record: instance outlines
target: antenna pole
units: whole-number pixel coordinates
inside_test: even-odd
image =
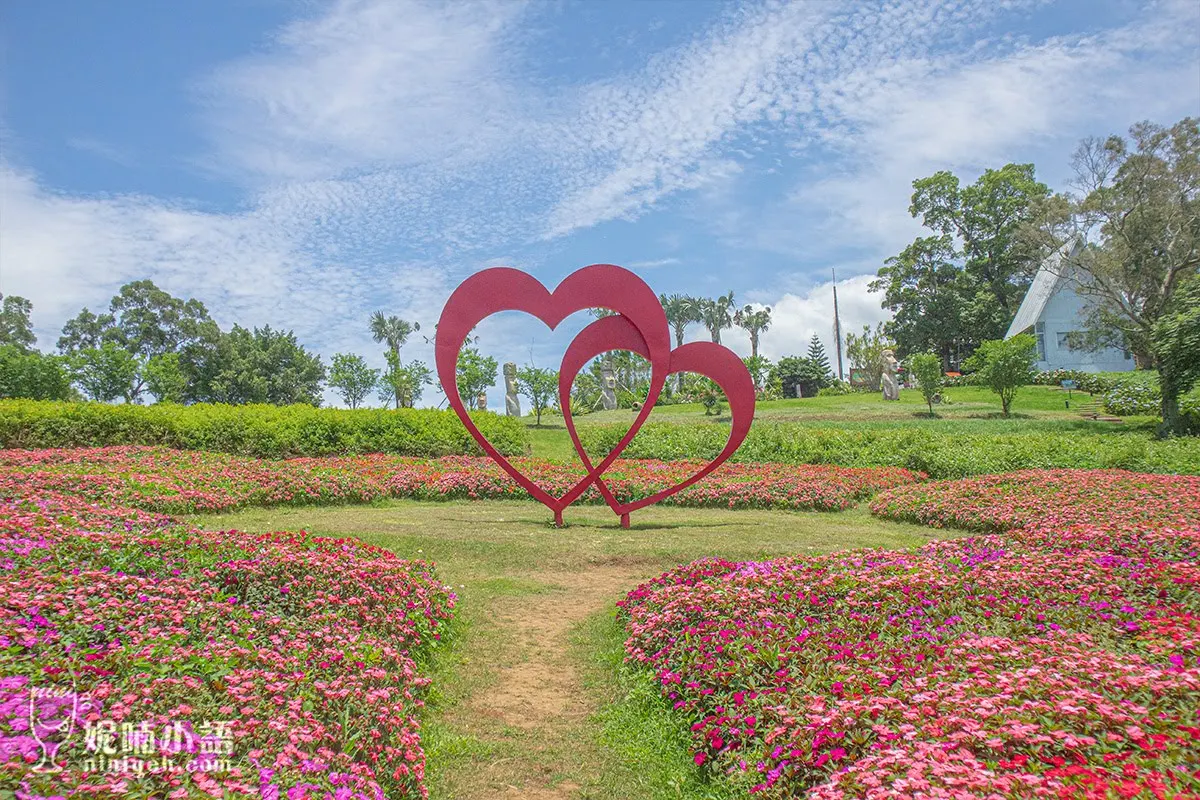
[[[833,280],[833,291],[834,313],[835,317],[834,324],[834,329],[839,380],[844,380],[842,352],[842,336],[836,287],[836,269],[831,269]]]

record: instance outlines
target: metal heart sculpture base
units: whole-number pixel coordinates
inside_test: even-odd
[[[438,376],[450,405],[481,448],[523,488],[554,513],[555,525],[563,525],[562,512],[594,484],[609,506],[620,516],[622,527],[628,527],[630,512],[662,500],[702,479],[730,457],[746,437],[754,414],[755,394],[752,380],[743,362],[729,350],[712,342],[695,342],[672,350],[668,321],[656,294],[636,274],[617,266],[600,264],[585,267],[571,274],[551,293],[531,275],[511,268],[491,268],[476,274],[462,283],[449,298],[439,320],[435,341],[435,359]],[[617,313],[588,325],[569,345],[560,369],[560,402],[571,438],[587,473],[559,498],[549,494],[520,471],[485,438],[471,418],[458,392],[456,369],[461,348],[474,326],[493,313],[510,310],[522,311],[540,319],[552,330],[572,313],[597,307],[607,308]],[[660,395],[668,374],[684,371],[706,375],[723,388],[729,401],[732,423],[730,437],[720,454],[691,477],[646,498],[621,504],[601,478],[644,424]],[[651,363],[651,378],[647,397],[628,432],[600,462],[593,463],[581,445],[570,410],[570,389],[578,372],[589,360],[609,350],[628,350],[643,356]]]

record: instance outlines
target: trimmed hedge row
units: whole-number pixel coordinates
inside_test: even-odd
[[[428,409],[366,410],[321,409],[305,405],[292,406],[200,404],[189,406],[158,404],[151,406],[21,400],[4,400],[0,402],[0,447],[33,449],[132,445],[162,445],[178,449],[212,451],[264,458],[382,453],[412,456],[476,455],[482,453],[453,411]],[[472,416],[482,432],[504,455],[525,455],[529,437],[523,421],[482,411]]]
[[[772,462],[796,464],[826,464],[855,467],[901,467],[925,473],[934,478],[954,478],[1035,468],[1111,468],[1156,473],[1200,474],[1200,438],[1157,440],[1133,433],[1106,435],[1090,433],[1047,432],[1002,434],[944,433],[923,428],[857,429],[824,428],[756,422],[732,460],[743,462]],[[669,423],[651,423],[642,428],[621,456],[625,458],[705,459],[714,457],[724,446],[730,429],[725,425],[681,425]],[[597,458],[612,450],[626,430],[618,426],[581,427],[580,437],[585,449]]]

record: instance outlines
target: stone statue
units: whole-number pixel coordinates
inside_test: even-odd
[[[885,349],[882,354],[882,378],[881,383],[884,400],[899,400],[899,384],[897,378],[899,363],[891,349]]]
[[[487,396],[486,392],[480,392],[477,397],[477,409],[480,411],[487,411]]]
[[[601,395],[602,407],[606,410],[615,410],[618,405],[615,391],[617,383],[610,353],[605,355],[601,367]]]
[[[504,363],[503,370],[505,389],[505,407],[507,416],[519,417],[521,414],[517,383],[517,367],[515,363]]]

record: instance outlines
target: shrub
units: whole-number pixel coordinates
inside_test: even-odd
[[[822,388],[818,391],[818,396],[842,396],[852,394],[854,391],[848,382],[835,379],[830,386]]]
[[[1005,340],[985,340],[963,366],[976,372],[976,379],[980,385],[987,386],[1000,397],[1004,416],[1008,416],[1018,388],[1028,384],[1036,374],[1033,367],[1036,356],[1036,339],[1028,334],[1021,334]]]
[[[803,426],[784,423],[756,423],[732,460],[742,462],[774,462],[796,464],[827,464],[858,467],[887,466],[902,467],[942,479],[1031,468],[1117,468],[1156,473],[1200,473],[1200,439],[1185,438],[1163,441],[1131,433],[1100,435],[1088,432],[986,433],[944,432],[921,427],[847,429]],[[714,457],[723,447],[730,431],[727,425],[688,425],[652,422],[643,427],[624,452],[623,457],[671,460],[682,458],[706,459]],[[580,438],[586,450],[595,457],[608,453],[626,432],[623,427],[606,425],[580,428]]]
[[[0,402],[0,446],[7,448],[96,447],[119,445],[164,445],[180,449],[213,451],[268,458],[368,453],[429,456],[481,453],[479,448],[453,412],[429,409],[367,410],[318,409],[304,404],[291,406],[199,404],[188,406],[161,404],[150,406],[10,400]],[[529,436],[521,420],[478,411],[472,418],[497,449],[508,456],[525,453]]]

